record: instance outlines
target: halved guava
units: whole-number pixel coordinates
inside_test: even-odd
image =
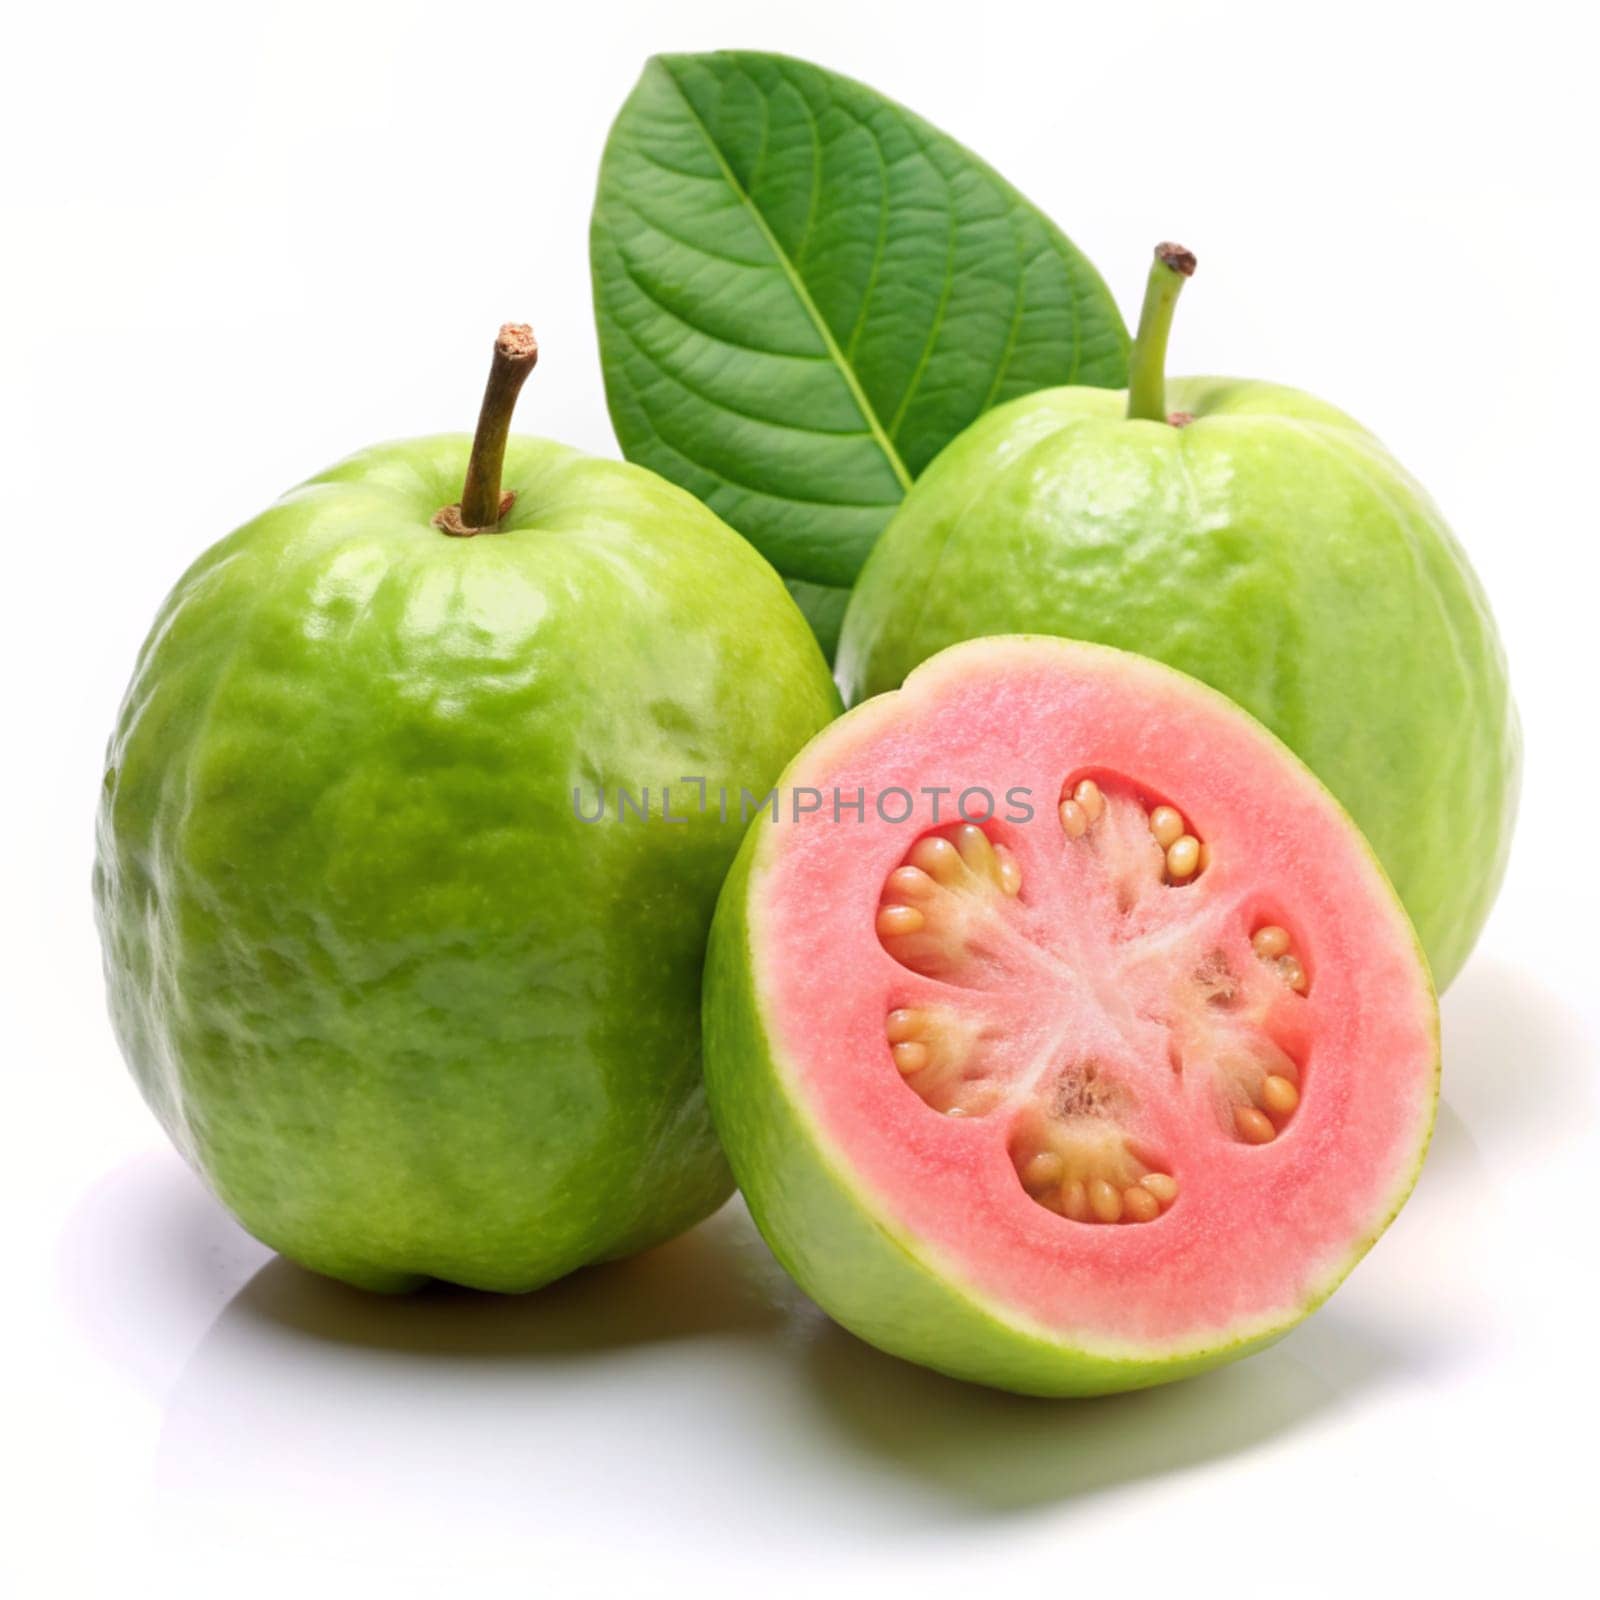
[[[1018,635],[958,644],[816,736],[781,780],[779,813],[754,825],[719,901],[705,981],[705,1058],[714,1119],[753,1216],[779,1259],[826,1312],[872,1344],[952,1375],[1032,1394],[1096,1393],[1162,1383],[1234,1359],[1277,1339],[1328,1296],[1398,1211],[1418,1174],[1433,1123],[1439,1070],[1436,998],[1413,929],[1368,845],[1335,800],[1291,752],[1232,702],[1172,669],[1107,647]]]

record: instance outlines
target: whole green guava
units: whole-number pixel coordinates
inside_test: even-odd
[[[1317,773],[1365,831],[1416,925],[1441,990],[1459,971],[1490,909],[1507,863],[1520,779],[1520,732],[1500,641],[1481,585],[1435,504],[1373,436],[1337,409],[1290,387],[1223,378],[1162,378],[1171,311],[1194,258],[1174,245],[1157,251],[1126,395],[1078,386],[1042,391],[989,411],[947,447],[914,486],[868,558],[845,615],[837,675],[849,704],[900,685],[918,663],[960,639],[1014,632],[1054,634],[1136,650],[1219,688],[1269,727]]]
[[[311,480],[201,556],[165,602],[139,658],[106,758],[94,885],[113,1025],[141,1089],[175,1142],[252,1234],[313,1269],[372,1289],[401,1290],[430,1277],[513,1292],[668,1238],[711,1212],[732,1188],[703,1100],[698,1015],[702,952],[718,889],[744,829],[719,813],[719,789],[761,791],[838,706],[819,648],[775,571],[701,503],[648,471],[530,438],[504,439],[505,504],[489,472],[493,526],[463,525],[457,498],[470,457],[466,436],[426,438],[367,449]]]

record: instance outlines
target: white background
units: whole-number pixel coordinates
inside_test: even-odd
[[[3,940],[3,1449],[14,1593],[692,1593],[1123,1594],[1538,1589],[1593,1570],[1597,1355],[1596,626],[1593,48],[1577,5],[866,4],[457,4],[56,5],[18,8],[1,44],[0,437],[5,438]],[[197,551],[312,470],[378,437],[470,426],[494,325],[532,319],[545,351],[519,426],[612,453],[590,316],[586,219],[606,125],[652,49],[783,48],[866,78],[971,144],[1063,223],[1134,312],[1151,243],[1171,235],[1201,255],[1174,334],[1173,367],[1295,381],[1347,407],[1375,428],[1442,501],[1497,602],[1527,730],[1526,800],[1509,882],[1477,954],[1446,1000],[1446,1108],[1414,1203],[1331,1306],[1275,1350],[1209,1379],[1085,1405],[1030,1403],[952,1384],[877,1355],[828,1325],[783,1279],[738,1208],[645,1260],[585,1275],[532,1300],[373,1302],[302,1275],[244,1237],[172,1155],[130,1085],[105,1022],[87,885],[100,752],[136,648],[165,589]]]

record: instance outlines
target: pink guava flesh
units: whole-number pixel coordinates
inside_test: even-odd
[[[872,1214],[979,1302],[1020,1327],[1112,1355],[1200,1349],[1285,1326],[1326,1295],[1393,1216],[1414,1180],[1432,1123],[1437,1077],[1437,1007],[1412,929],[1359,832],[1303,765],[1234,705],[1182,676],[1122,653],[1054,641],[998,639],[958,647],[926,664],[900,692],[867,704],[817,738],[786,776],[783,820],[767,827],[749,881],[750,961],[778,1074]],[[953,839],[961,793],[987,840],[1010,863],[994,881],[924,909],[920,934],[885,933],[884,906],[917,900],[893,885],[920,840]],[[1159,1216],[1103,1221],[1064,1214],[1066,1188],[1027,1186],[1027,1172],[1054,1172],[1112,1170],[1113,1188],[1150,1174],[1171,1178]],[[1200,868],[1175,880],[1149,817],[1165,804],[1203,850]],[[894,1015],[922,1018],[933,1046],[921,1070],[902,1071],[891,1046]],[[1291,1116],[1249,1123],[1275,1062],[1299,1095]],[[1098,787],[1102,814],[1075,838],[1058,810],[1086,776]],[[1251,942],[1262,929],[1283,929],[1300,966],[1298,987]],[[817,789],[822,806],[793,819],[792,797]],[[1267,1127],[1263,1143],[1241,1135],[1240,1126]]]

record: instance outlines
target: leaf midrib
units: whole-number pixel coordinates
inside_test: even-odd
[[[913,479],[871,403],[857,373],[838,344],[797,269],[749,193],[740,182],[708,128],[675,75],[664,63],[663,68],[680,100],[716,162],[726,182],[750,216],[784,274],[795,295],[824,344],[828,355],[842,376],[872,436],[905,492],[911,488]]]

